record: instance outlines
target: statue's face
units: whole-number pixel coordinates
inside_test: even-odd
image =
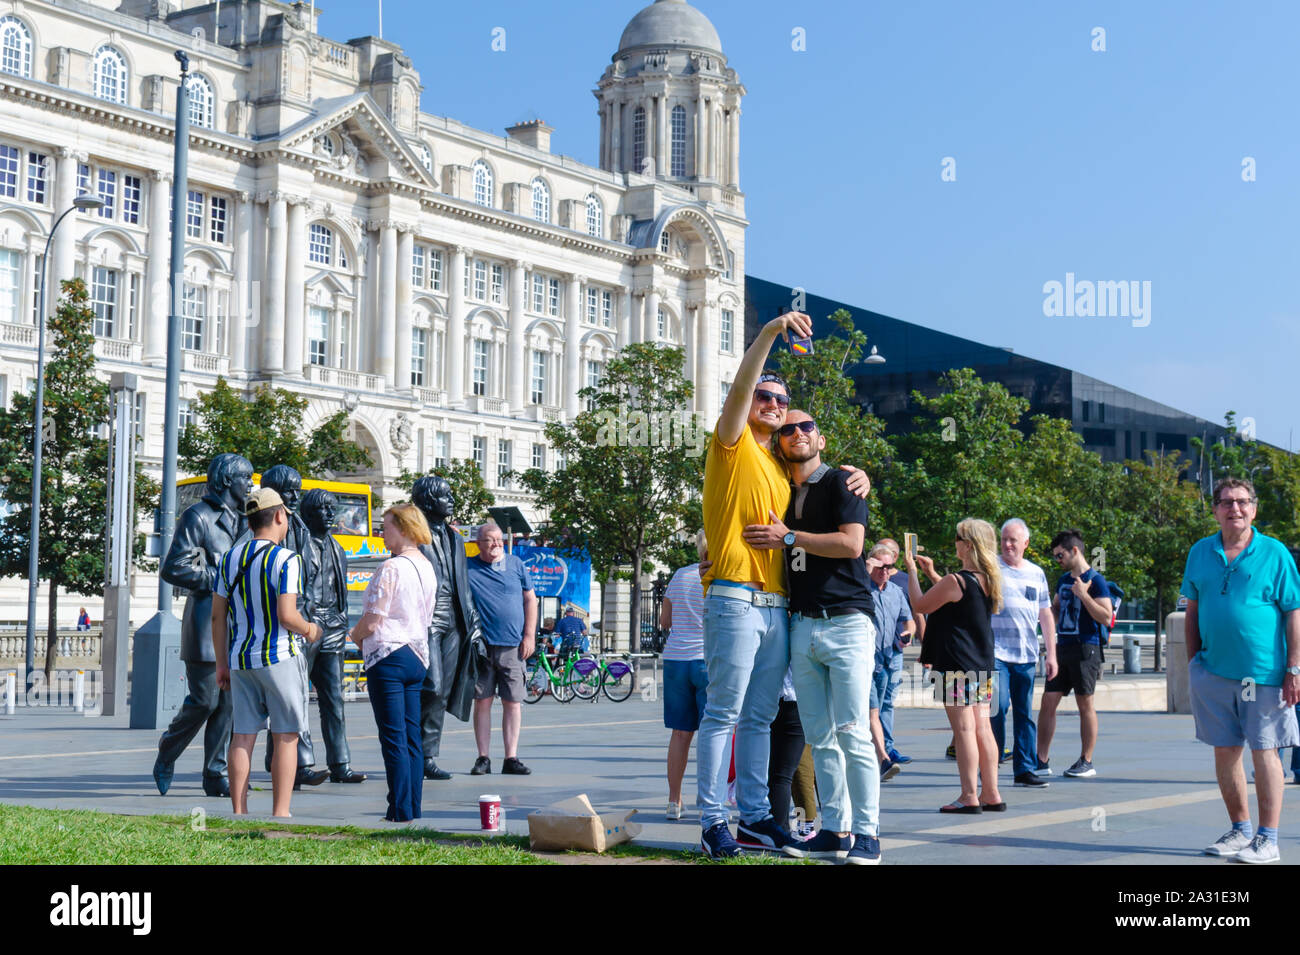
[[[287,510],[291,513],[297,514],[301,498],[301,492],[300,488],[285,488],[279,492]]]
[[[309,529],[313,534],[320,535],[326,534],[333,525],[335,521],[336,512],[334,503],[326,500],[313,509],[305,509],[302,516]]]
[[[431,500],[432,508],[436,517],[443,520],[451,516],[455,505],[454,498],[449,486],[440,487]]]
[[[252,488],[252,472],[239,469],[231,473],[228,491],[232,498],[241,503],[246,500]]]

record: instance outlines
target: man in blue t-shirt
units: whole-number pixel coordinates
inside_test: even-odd
[[[1102,575],[1090,567],[1085,557],[1085,546],[1080,530],[1070,529],[1058,533],[1051,542],[1051,552],[1062,572],[1051,604],[1056,623],[1058,671],[1046,682],[1039,715],[1036,775],[1051,775],[1049,756],[1056,720],[1056,711],[1062,697],[1074,691],[1080,717],[1081,755],[1064,774],[1069,777],[1091,777],[1097,775],[1091,760],[1099,729],[1093,697],[1102,662],[1101,632],[1112,623],[1113,608],[1108,585]]]
[[[557,647],[561,660],[566,659],[571,651],[584,652],[589,648],[589,642],[586,637],[587,627],[583,621],[576,616],[574,609],[570,607],[565,611],[565,615],[555,626],[554,635],[558,640]]]

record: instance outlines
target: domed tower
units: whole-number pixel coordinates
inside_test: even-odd
[[[707,17],[683,0],[657,0],[634,16],[622,34],[618,49],[595,90],[601,117],[601,168],[617,172],[636,172],[669,181],[709,183],[739,189],[739,132],[740,102],[745,93],[735,71],[727,67],[719,35]]]

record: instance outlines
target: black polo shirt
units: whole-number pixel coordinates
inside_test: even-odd
[[[850,558],[829,558],[787,548],[785,553],[790,611],[804,613],[855,608],[868,615],[873,613],[870,579],[861,556]],[[866,529],[868,517],[867,502],[847,489],[848,473],[822,464],[803,485],[794,485],[784,524],[792,530],[819,533],[837,532],[842,524],[859,523]]]

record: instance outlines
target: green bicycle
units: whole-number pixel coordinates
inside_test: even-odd
[[[547,654],[543,652],[527,664],[524,701],[531,704],[538,702],[548,691],[558,702],[566,703],[572,700],[575,695],[588,700],[600,690],[598,685],[593,689],[587,684],[586,674],[580,671],[577,665],[581,659],[575,651],[566,661],[553,667]]]

